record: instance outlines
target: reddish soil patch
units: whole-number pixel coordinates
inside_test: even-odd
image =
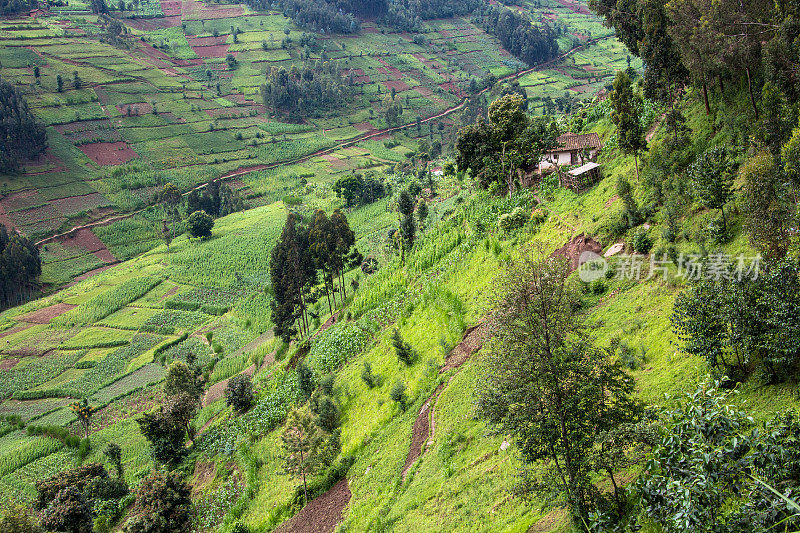
[[[179,26],[181,23],[181,16],[169,16],[165,17],[152,19],[127,19],[125,23],[134,28],[143,31],[150,31]]]
[[[588,251],[598,254],[602,254],[602,245],[590,237],[586,237],[584,234],[580,234],[562,247],[551,254],[551,257],[561,256],[567,258],[570,263],[570,271],[575,271],[578,267],[581,254]]]
[[[224,397],[224,393],[230,379],[230,378],[221,381],[209,387],[203,399],[203,406],[206,406]],[[241,374],[251,376],[255,373],[256,367],[254,364],[244,370]]]
[[[329,328],[336,323],[339,315],[339,310],[326,320],[326,321],[318,330],[312,337],[313,338],[317,337],[320,334]]]
[[[204,59],[209,58],[220,58],[225,57],[228,51],[229,45],[227,44],[220,45],[206,46],[191,47],[194,51],[199,57]]]
[[[105,263],[109,263],[109,264],[118,262],[117,258],[107,249],[103,249],[105,250],[100,250],[93,252],[96,257]]]
[[[68,311],[76,307],[76,305],[74,305],[63,303],[58,303],[36,311],[17,317],[18,320],[32,324],[49,324],[52,319],[63,314]]]
[[[15,326],[0,332],[0,338],[14,334],[29,328],[33,324],[25,324],[23,325]]]
[[[420,86],[414,88],[414,90],[418,92],[420,95],[424,97],[428,97],[433,95],[433,91],[430,89],[426,87]]]
[[[389,89],[394,88],[398,92],[406,91],[410,88],[405,82],[396,80],[394,81],[386,81],[382,83]]]
[[[448,82],[438,85],[443,89],[457,96],[461,97],[465,96],[464,92],[457,86],[451,82]]]
[[[217,473],[216,464],[213,462],[197,461],[192,479],[192,490],[193,498],[195,498],[202,492],[203,488],[215,478]]]
[[[591,14],[591,11],[585,6],[576,2],[571,1],[567,0],[557,0],[560,4],[566,7],[575,13],[587,15]]]
[[[138,156],[134,150],[129,147],[127,143],[121,141],[112,143],[98,143],[83,145],[79,147],[81,151],[96,163],[102,166],[111,165],[118,165],[128,161]]]
[[[276,533],[327,533],[333,531],[337,524],[341,521],[343,512],[351,497],[348,481],[343,479],[326,492],[310,502],[299,512],[276,529]]]
[[[12,368],[19,362],[19,358],[15,358],[11,357],[13,358],[7,358],[0,360],[0,370],[8,370]]]
[[[3,208],[2,204],[0,202],[0,225],[2,225],[9,229],[16,229],[16,227],[13,223],[11,219]]]
[[[152,113],[152,104],[144,102],[138,102],[140,103],[122,104],[115,106],[119,112],[124,115],[128,115],[129,113],[134,116],[145,115]]]
[[[358,124],[354,124],[354,127],[358,130],[362,132],[371,131],[375,129],[376,129],[371,123],[367,122],[363,122]]]
[[[92,252],[106,249],[104,244],[89,228],[81,228],[72,233],[68,234],[62,241],[64,245],[80,248]]]
[[[161,300],[164,300],[172,296],[177,293],[179,287],[175,286],[168,291],[162,296]]]
[[[92,417],[92,431],[93,433],[109,427],[120,420],[129,416],[133,417],[137,414],[148,411],[163,403],[165,399],[163,391],[159,388],[152,389],[148,388],[133,394],[123,399],[116,401],[101,409]]]
[[[619,196],[617,195],[613,195],[610,199],[605,202],[604,207],[608,208],[609,207],[617,200],[619,199]]]
[[[56,156],[52,152],[51,148],[50,147],[33,159],[23,161],[22,164],[25,170],[25,175],[36,175],[54,172],[61,172],[67,170],[62,161]]]
[[[161,0],[162,11],[163,11],[165,16],[175,16],[181,14],[181,6],[182,2],[179,0]]]
[[[481,349],[488,338],[490,333],[490,329],[487,320],[480,323],[467,329],[465,332],[461,342],[453,348],[447,357],[445,363],[441,369],[440,373],[459,367],[472,355]]]

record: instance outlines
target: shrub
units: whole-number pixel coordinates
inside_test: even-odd
[[[253,385],[250,376],[245,374],[240,374],[230,379],[225,390],[226,404],[234,408],[239,413],[243,413],[251,408],[253,401]]]
[[[632,244],[635,251],[643,254],[647,254],[653,246],[653,242],[644,229],[639,229],[634,235]]]
[[[403,339],[399,331],[395,328],[392,339],[392,343],[399,360],[408,366],[412,365],[415,359],[415,354],[413,348],[407,343]]]
[[[377,384],[376,376],[372,372],[371,364],[364,360],[363,368],[361,373],[361,377],[362,381],[366,384],[368,388],[372,388]]]
[[[142,481],[137,492],[135,502],[131,512],[131,517],[127,521],[123,529],[124,533],[159,533],[163,532],[178,533],[188,533],[192,526],[192,512],[191,491],[179,473],[154,471]]]
[[[406,386],[402,381],[398,381],[393,387],[390,392],[390,398],[395,402],[399,404],[401,409],[405,411],[407,405]]]
[[[0,520],[0,531],[7,533],[42,533],[42,530],[36,522],[31,513],[21,506],[15,505],[5,512]]]
[[[529,218],[525,210],[520,207],[516,207],[509,213],[503,214],[498,217],[498,227],[505,232],[510,232],[523,226],[527,222]]]
[[[39,509],[43,509],[49,505],[61,491],[68,487],[74,487],[80,491],[84,491],[89,483],[96,478],[101,477],[107,477],[107,473],[104,467],[98,463],[91,463],[86,465],[73,468],[54,475],[46,479],[37,482],[36,487],[38,494],[37,505]]]

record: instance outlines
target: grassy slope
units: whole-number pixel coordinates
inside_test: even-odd
[[[403,481],[401,474],[408,449],[412,424],[422,404],[438,383],[449,378],[433,371],[427,361],[442,362],[441,350],[436,339],[444,333],[450,343],[452,326],[430,303],[401,305],[398,324],[406,339],[424,356],[410,369],[403,368],[396,360],[388,339],[392,329],[387,327],[366,352],[350,361],[337,375],[337,391],[343,407],[343,449],[358,456],[348,475],[353,496],[344,519],[347,531],[526,531],[534,522],[545,532],[563,527],[561,514],[541,512],[536,502],[524,502],[510,493],[519,461],[513,448],[500,452],[501,436],[486,436],[489,428],[472,416],[473,389],[478,375],[477,359],[466,364],[444,391],[435,407],[435,435],[432,445]],[[613,151],[604,153],[605,180],[581,196],[561,189],[546,206],[552,216],[534,235],[519,234],[508,240],[497,234],[502,252],[488,252],[483,240],[467,241],[429,269],[416,274],[398,266],[387,266],[381,281],[365,285],[360,296],[366,302],[370,290],[405,302],[426,301],[422,295],[429,283],[450,291],[463,303],[463,320],[472,325],[485,313],[492,278],[501,267],[496,256],[515,255],[521,242],[531,239],[541,240],[553,250],[580,233],[592,234],[603,241],[604,224],[619,214],[619,202],[613,202],[615,180],[620,174],[635,183],[632,160]],[[692,389],[706,374],[705,362],[680,353],[669,322],[673,299],[681,286],[680,282],[659,280],[637,283],[613,280],[603,297],[587,297],[587,319],[599,344],[606,345],[615,337],[644,354],[644,362],[634,371],[640,397],[651,405],[670,401],[664,397]],[[765,419],[784,409],[800,406],[797,396],[790,386],[761,386],[754,381],[745,384],[737,400],[758,419]],[[249,524],[259,530],[268,525],[261,510],[285,503],[287,484],[282,480],[279,488],[264,489],[245,516]],[[698,147],[724,140],[726,131],[711,136],[710,124],[691,97],[684,102]],[[398,378],[407,382],[412,403],[405,413],[390,403],[387,391]],[[365,359],[382,375],[384,386],[369,390],[360,380],[360,368]],[[272,486],[272,472],[280,466],[274,451],[264,455],[263,486]],[[694,232],[709,215],[695,206],[682,220],[685,227]],[[724,248],[725,252],[753,254],[740,232]],[[654,215],[650,232],[659,249],[661,228],[659,214]],[[397,278],[408,281],[406,289],[388,289],[387,279]],[[603,120],[591,128],[607,136],[612,128]],[[696,251],[696,245],[683,239],[677,243],[680,251]],[[275,445],[275,435],[266,438]]]

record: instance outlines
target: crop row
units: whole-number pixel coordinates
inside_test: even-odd
[[[129,304],[135,300],[143,296],[162,281],[161,277],[143,276],[126,281],[104,292],[53,320],[53,324],[62,327],[71,327],[89,324],[99,321]]]

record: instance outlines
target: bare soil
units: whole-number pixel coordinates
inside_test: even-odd
[[[32,324],[49,324],[52,319],[63,314],[68,311],[76,307],[76,305],[74,305],[63,303],[58,303],[21,316],[17,318],[18,320]]]
[[[326,492],[310,502],[299,512],[276,529],[276,533],[327,533],[333,531],[337,524],[341,521],[343,512],[350,500],[351,494],[347,479],[342,479]]]
[[[96,163],[102,166],[113,165],[118,165],[128,161],[139,155],[123,141],[118,142],[110,143],[103,142],[99,143],[86,144],[79,147],[81,151]]]
[[[579,259],[582,253],[589,251],[599,255],[602,254],[602,245],[590,237],[586,237],[583,233],[575,237],[561,248],[553,252],[552,257],[560,256],[565,257],[570,261],[570,271],[576,270],[579,265]]]
[[[478,324],[467,329],[465,332],[461,342],[448,354],[444,364],[440,370],[441,373],[460,367],[469,357],[482,348],[489,335],[490,328],[487,320],[483,320]]]
[[[433,406],[437,399],[445,384],[441,383],[435,390],[431,396],[423,405],[418,414],[412,427],[412,434],[410,447],[407,456],[403,471],[404,480],[409,470],[413,464],[422,454],[425,446],[432,434],[432,416]]]

